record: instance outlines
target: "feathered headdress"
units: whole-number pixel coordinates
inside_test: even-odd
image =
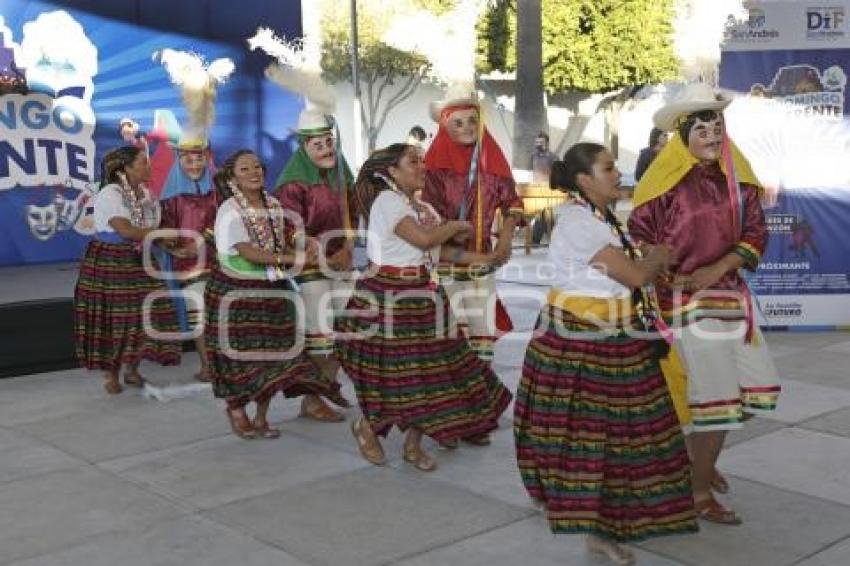
[[[267,78],[285,89],[302,95],[306,101],[306,107],[299,120],[298,129],[300,133],[314,133],[319,130],[330,130],[332,125],[326,117],[333,114],[336,104],[336,95],[332,87],[322,79],[321,69],[317,61],[311,61],[300,40],[287,41],[280,38],[269,28],[258,28],[256,34],[247,40],[251,50],[260,49],[277,59],[277,63],[273,63],[265,70]]]
[[[431,64],[429,75],[433,81],[446,85],[445,98],[430,103],[429,110],[432,120],[439,121],[441,112],[446,108],[461,106],[478,106],[480,102],[475,86],[475,58],[477,42],[476,23],[486,3],[484,0],[461,0],[451,11],[438,16],[426,10],[417,10],[395,17],[383,37],[386,43],[398,49],[422,54]]]
[[[703,82],[715,88],[719,87],[718,72],[721,55],[721,47],[726,29],[732,24],[746,17],[747,12],[741,0],[713,0],[709,2],[697,0],[677,0],[674,27],[674,47],[680,63],[680,73],[686,82]]]
[[[656,127],[665,130],[672,130],[679,118],[697,110],[723,110],[732,100],[719,92],[719,66],[724,33],[728,27],[743,18],[746,13],[742,0],[716,0],[709,2],[694,0],[678,0],[676,6],[674,44],[679,63],[680,74],[685,84],[666,104],[655,113],[653,120]]]
[[[153,59],[161,62],[167,71],[172,82],[181,89],[183,102],[188,114],[189,122],[184,126],[180,144],[181,149],[202,149],[206,147],[209,133],[215,119],[215,107],[216,89],[228,79],[235,69],[233,61],[228,58],[219,58],[208,64],[200,54],[169,49],[154,53]]]

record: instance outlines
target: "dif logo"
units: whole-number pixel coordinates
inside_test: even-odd
[[[807,32],[810,37],[838,37],[844,35],[843,29],[846,20],[844,7],[811,7],[806,9],[806,18]]]

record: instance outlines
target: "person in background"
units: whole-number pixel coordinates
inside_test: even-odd
[[[662,150],[668,139],[667,133],[655,127],[650,131],[648,148],[647,146],[640,151],[635,169],[635,182],[639,181],[657,154]]]
[[[414,125],[410,130],[408,134],[407,143],[409,145],[413,145],[424,149],[423,146],[428,138],[428,136],[424,129],[418,125]]]
[[[557,160],[557,156],[549,149],[549,136],[544,132],[540,132],[536,137],[534,141],[534,147],[531,158],[532,168],[532,181],[536,184],[543,184],[548,185],[553,162]]]
[[[148,142],[146,136],[141,133],[140,126],[136,121],[128,117],[124,117],[119,121],[118,132],[123,142],[128,145],[132,145],[144,150],[146,154],[149,154]]]

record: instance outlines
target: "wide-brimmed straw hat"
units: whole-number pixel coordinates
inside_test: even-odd
[[[299,116],[297,124],[297,133],[304,137],[310,137],[327,133],[333,131],[333,124],[327,115],[319,109],[309,108],[302,111]]]
[[[705,83],[691,83],[686,85],[677,97],[657,111],[653,116],[654,125],[661,130],[669,131],[675,128],[679,118],[702,110],[712,110],[720,112],[730,104],[731,100],[715,90],[709,85]]]
[[[432,101],[429,105],[430,116],[435,122],[439,122],[443,111],[447,108],[469,106],[480,106],[480,100],[477,92],[471,83],[459,83],[449,86],[443,99],[436,101]]]

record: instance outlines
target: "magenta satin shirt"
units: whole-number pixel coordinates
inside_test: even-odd
[[[162,211],[161,228],[170,228],[192,230],[202,235],[206,229],[212,230],[214,227],[217,209],[216,196],[214,190],[204,195],[183,194],[172,197],[160,202]],[[172,261],[175,271],[187,271],[195,267],[197,262],[195,258],[182,258],[174,257]],[[215,255],[215,250],[207,247],[206,262],[202,269],[209,269],[211,257]]]
[[[444,220],[458,220],[460,208],[467,186],[467,176],[445,169],[427,171],[426,184],[422,194],[422,200],[432,205]],[[483,224],[484,230],[484,251],[491,250],[489,234],[495,218],[496,211],[501,210],[504,217],[512,210],[522,212],[523,204],[516,191],[514,180],[485,172],[482,175]],[[473,223],[477,222],[476,186],[473,186],[469,196],[465,220]],[[474,250],[475,241],[472,237],[467,245],[467,249]]]
[[[341,230],[345,228],[343,220],[343,201],[341,192],[325,184],[316,184],[312,185],[294,181],[282,184],[273,194],[284,208],[298,214],[303,220],[305,233],[309,236],[318,238],[332,230]],[[327,242],[326,255],[331,256],[344,245],[344,238],[336,238]],[[349,206],[352,227],[356,229],[357,223]],[[294,228],[287,222],[288,236]]]
[[[696,166],[673,188],[662,195],[636,208],[631,214],[628,223],[630,233],[636,241],[651,244],[667,244],[673,251],[671,273],[687,275],[704,266],[712,264],[730,252],[740,253],[745,260],[745,267],[755,270],[766,245],[767,230],[757,188],[747,184],[741,184],[741,193],[744,211],[741,234],[735,233],[726,179],[718,165]],[[745,284],[738,271],[726,273],[711,289],[745,291]],[[657,286],[661,309],[667,311],[674,307],[671,288],[660,281]],[[685,305],[691,299],[686,295],[684,299]]]

